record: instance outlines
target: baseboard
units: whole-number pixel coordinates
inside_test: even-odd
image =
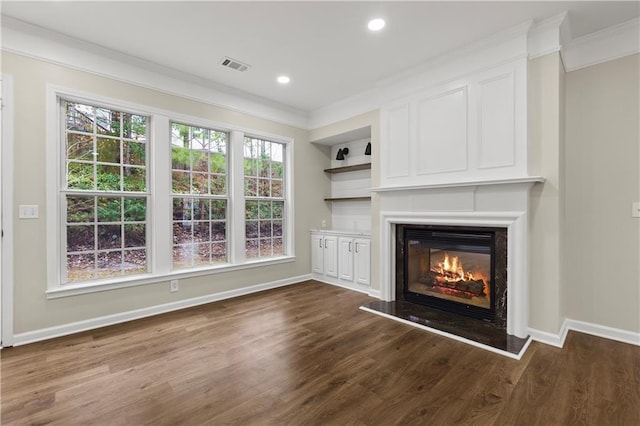
[[[568,331],[566,318],[560,329],[559,334],[555,334],[531,328],[528,329],[528,332],[534,341],[561,348],[563,347],[565,342]]]
[[[565,319],[558,334],[555,334],[530,328],[529,333],[534,340],[539,342],[561,348],[563,347],[569,330],[587,334],[612,340],[630,344],[640,346],[640,333],[633,332],[597,324],[577,320]]]
[[[343,288],[349,290],[355,291],[366,294],[371,295],[371,292],[377,290],[372,290],[369,288],[364,287],[360,287],[356,285],[352,285],[340,282],[336,278],[336,281],[331,280],[324,277],[313,274],[312,277],[313,280]]]
[[[633,332],[629,331],[601,325],[575,320],[567,319],[566,321],[568,329],[592,335],[634,345],[640,346],[640,333]]]
[[[375,298],[380,299],[381,299],[381,294],[380,290],[373,289],[369,289],[368,291],[368,295]]]
[[[212,294],[131,311],[66,324],[18,334],[14,335],[13,345],[17,346],[72,334],[90,330],[165,313],[213,302],[233,298],[302,282],[311,279],[311,274],[308,274],[271,282]]]

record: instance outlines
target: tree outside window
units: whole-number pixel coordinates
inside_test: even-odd
[[[65,181],[62,194],[66,211],[65,222],[65,272],[62,283],[71,283],[147,272],[147,139],[148,117],[86,104],[63,101],[64,116],[65,162]]]
[[[172,154],[173,264],[174,269],[222,263],[227,262],[227,155],[228,133],[206,128],[196,127],[178,123],[172,123]]]
[[[251,137],[244,137],[244,184],[245,206],[245,250],[247,259],[275,257],[284,255],[286,251],[284,243],[285,199],[284,177],[285,175],[284,144]]]

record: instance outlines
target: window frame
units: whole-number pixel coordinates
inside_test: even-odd
[[[46,96],[46,131],[47,135],[46,156],[46,233],[47,273],[46,298],[51,299],[141,285],[163,283],[173,279],[181,279],[291,262],[295,261],[293,200],[294,188],[293,172],[294,144],[292,138],[235,125],[222,123],[177,112],[55,85],[48,85]],[[65,241],[62,235],[66,228],[63,222],[66,212],[62,201],[65,175],[65,144],[63,134],[61,111],[61,100],[88,104],[143,115],[149,117],[147,139],[147,190],[145,194],[149,201],[147,212],[147,273],[76,283],[61,284],[62,262],[66,252]],[[172,265],[172,238],[171,143],[171,122],[228,132],[227,207],[227,263],[216,264],[173,270]],[[243,141],[245,135],[284,144],[285,177],[284,236],[285,252],[283,256],[246,260],[244,253],[245,230],[244,213]]]
[[[226,152],[225,157],[226,162],[225,167],[225,184],[226,186],[224,194],[198,194],[190,192],[186,193],[178,193],[173,191],[173,163],[170,168],[172,185],[170,189],[170,194],[172,217],[172,224],[171,231],[173,240],[173,226],[175,222],[173,215],[174,200],[179,198],[196,200],[201,199],[212,201],[221,200],[226,202],[224,224],[225,222],[225,238],[226,258],[224,262],[206,264],[187,267],[176,267],[172,257],[172,271],[184,271],[196,269],[204,267],[205,268],[221,266],[229,264],[229,248],[230,244],[229,233],[230,224],[229,207],[231,204],[230,172],[232,167],[230,157],[231,133],[228,129],[223,130],[209,126],[205,126],[201,124],[195,125],[188,122],[179,121],[172,119],[170,122],[170,130],[173,131],[174,124],[187,126],[193,128],[199,128],[224,133],[227,135],[225,148]],[[169,148],[171,160],[172,158],[173,143],[171,139]],[[211,216],[208,221],[210,225],[214,222]],[[196,223],[193,217],[189,220],[192,224]],[[172,239],[172,248],[176,245]],[[192,146],[188,150],[193,151]],[[209,176],[212,171],[208,171]],[[190,169],[191,174],[194,172]]]
[[[140,115],[147,118],[145,148],[145,179],[146,187],[145,191],[128,191],[123,188],[119,190],[101,190],[97,188],[97,182],[94,182],[94,188],[86,189],[69,188],[66,184],[68,179],[67,170],[66,141],[67,132],[66,125],[60,125],[59,143],[60,167],[58,198],[60,205],[60,247],[59,272],[58,277],[61,287],[67,287],[75,282],[65,282],[68,277],[66,256],[68,255],[67,238],[67,231],[69,226],[84,226],[80,224],[66,224],[67,210],[66,197],[119,198],[123,200],[122,208],[124,208],[124,198],[144,198],[146,202],[145,218],[144,222],[145,228],[145,255],[146,259],[145,272],[136,273],[129,276],[146,275],[149,271],[152,258],[150,254],[151,240],[152,236],[149,230],[151,193],[149,188],[150,182],[150,173],[149,162],[151,145],[150,140],[150,131],[151,117],[146,114],[141,114],[127,109],[109,106],[102,104],[83,102],[60,96],[57,101],[60,124],[66,119],[65,102],[80,103],[97,108],[108,108],[115,111]],[[117,279],[128,275],[122,274],[104,279],[95,278],[77,283],[100,283],[111,278]],[[94,211],[95,227],[104,226],[99,223],[97,211]],[[127,225],[127,221],[122,216],[120,222],[123,227]],[[94,241],[94,248],[91,252],[106,252],[96,247]],[[119,251],[123,254],[128,251],[126,247],[121,247]],[[99,161],[94,158],[91,164],[99,165]],[[98,139],[100,134],[94,134]],[[124,168],[125,163],[119,165]],[[123,141],[121,137],[117,140]],[[117,250],[110,250],[109,253]]]
[[[245,204],[245,222],[246,220],[246,201],[257,202],[259,207],[261,202],[283,202],[282,216],[281,220],[283,224],[281,237],[283,246],[284,253],[286,254],[288,250],[287,244],[288,230],[286,225],[289,218],[287,207],[288,193],[288,187],[291,182],[287,180],[287,172],[290,165],[287,156],[287,151],[289,148],[287,144],[260,136],[244,134],[243,139],[243,167],[244,165],[244,144],[247,138],[264,142],[282,145],[283,155],[282,161],[284,172],[282,179],[283,190],[281,197],[275,197],[271,195],[267,196],[259,195],[259,183],[256,187],[256,195],[247,195],[243,193]],[[258,243],[258,256],[251,258],[251,261],[268,259],[278,256],[268,256],[264,257],[260,255],[260,242],[261,238],[251,238]],[[274,181],[273,176],[268,177],[270,185]],[[244,173],[244,166],[243,168],[243,189],[246,176]],[[275,238],[272,233],[269,238],[272,243]],[[249,240],[245,234],[244,243],[247,244]],[[259,229],[261,219],[258,219],[257,224]],[[274,219],[272,216],[269,221],[273,224]],[[245,223],[245,231],[246,229],[246,221]]]

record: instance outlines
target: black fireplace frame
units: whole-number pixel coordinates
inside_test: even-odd
[[[507,228],[458,226],[407,224],[396,224],[396,300],[422,305],[427,309],[431,308],[446,311],[456,315],[462,315],[475,318],[493,324],[498,328],[506,329],[507,271]],[[425,238],[445,249],[450,245],[453,250],[472,251],[482,246],[489,250],[491,255],[490,276],[490,288],[491,296],[489,309],[478,306],[409,291],[406,273],[408,269],[408,244],[411,237]],[[459,248],[453,248],[457,243]]]

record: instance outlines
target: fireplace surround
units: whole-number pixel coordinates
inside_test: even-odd
[[[396,290],[395,299],[474,318],[490,323],[500,329],[506,329],[507,251],[507,230],[502,228],[426,225],[411,225],[397,224],[396,229]]]

